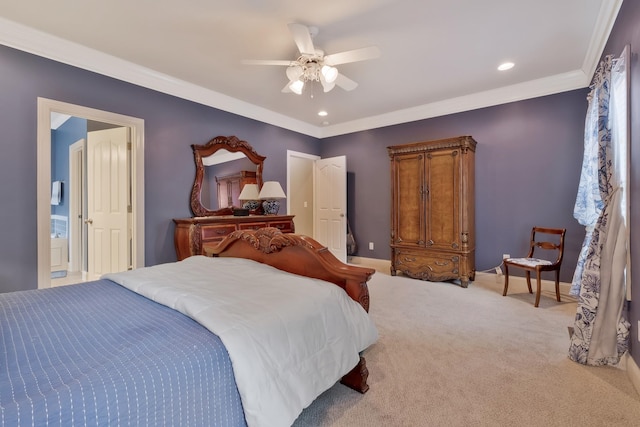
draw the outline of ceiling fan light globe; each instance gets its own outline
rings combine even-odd
[[[289,66],[286,70],[286,74],[289,80],[291,81],[295,81],[299,79],[303,72],[302,68],[298,65],[292,65],[294,66]]]
[[[338,75],[338,71],[337,68],[331,66],[325,65],[324,65],[321,70],[322,75],[324,76],[324,80],[329,83],[334,83]]]
[[[321,79],[321,83],[323,87],[323,90],[325,93],[331,91],[335,86],[335,82],[329,82],[324,79]]]
[[[304,82],[300,80],[295,80],[294,82],[293,80],[289,86],[290,90],[296,94],[301,95],[304,86]]]

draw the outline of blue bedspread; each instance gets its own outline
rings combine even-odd
[[[246,426],[229,356],[219,338],[191,319],[169,308],[158,304],[107,280],[43,290],[0,294],[0,426],[92,426],[96,425],[157,426]]]

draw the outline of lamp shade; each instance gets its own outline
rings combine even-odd
[[[331,91],[335,86],[335,82],[327,82],[326,80],[322,79],[321,80],[321,84],[325,93]]]
[[[295,81],[299,79],[302,75],[303,71],[302,67],[298,65],[294,65],[287,68],[286,73],[287,76],[290,81]]]
[[[257,184],[245,184],[240,193],[238,197],[238,200],[243,200],[241,201],[250,200],[258,200],[259,198],[259,192]]]
[[[302,92],[304,86],[304,82],[300,80],[295,80],[290,83],[289,88],[294,93],[299,95],[303,93]]]
[[[265,181],[259,193],[259,199],[264,200],[268,200],[285,199],[286,196],[279,182],[275,181]]]
[[[321,73],[326,81],[329,83],[334,83],[338,75],[338,71],[337,68],[326,65],[324,65],[321,69]]]

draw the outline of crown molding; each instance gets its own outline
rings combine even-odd
[[[591,79],[599,62],[622,4],[624,0],[603,0],[601,6],[595,26],[583,64],[582,69],[587,76]]]
[[[558,93],[588,86],[611,31],[623,0],[603,0],[597,22],[581,69],[518,84],[418,106],[381,115],[324,127],[316,126],[172,77],[121,59],[51,35],[0,17],[0,44],[83,69],[218,109],[320,139],[340,135],[420,120]]]
[[[518,101],[583,88],[588,86],[601,57],[622,4],[624,0],[603,0],[600,9],[593,33],[581,69],[497,89],[445,100],[368,118],[334,125],[323,128],[320,138],[323,138],[415,121]]]
[[[321,138],[323,138],[410,122],[473,110],[533,98],[549,95],[586,87],[588,85],[589,79],[581,69],[570,72],[491,90],[445,100],[402,110],[391,113],[335,125],[324,128]]]
[[[0,17],[0,44],[59,62],[181,98],[256,120],[281,127],[304,134],[317,137],[319,133],[317,127],[272,111],[172,77],[87,47],[14,22]]]

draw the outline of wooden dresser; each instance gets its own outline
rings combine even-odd
[[[470,135],[446,139],[387,147],[391,162],[391,217],[391,275],[399,272],[418,279],[436,281],[459,279],[462,287],[466,287],[475,277],[474,177],[474,163],[476,143]]]
[[[175,226],[174,241],[178,261],[193,255],[205,255],[204,244],[215,244],[219,242],[227,235],[236,230],[247,229],[256,229],[266,227],[274,227],[285,233],[291,233],[295,232],[293,220],[294,215],[261,215],[239,216],[226,215],[221,216],[196,217],[179,219],[174,219]]]

